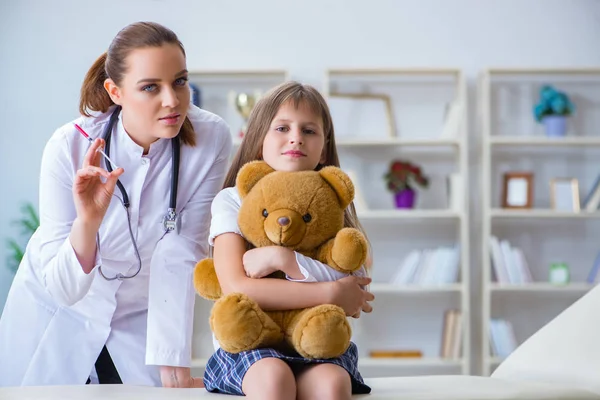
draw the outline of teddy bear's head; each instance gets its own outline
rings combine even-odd
[[[237,175],[236,186],[243,201],[238,216],[238,224],[245,238],[256,247],[279,245],[301,252],[311,251],[336,235],[344,227],[344,211],[354,198],[354,187],[348,176],[340,168],[328,166],[318,171],[303,171],[295,172],[275,171],[263,161],[255,161],[244,165]]]

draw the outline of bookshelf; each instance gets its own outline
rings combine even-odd
[[[200,107],[221,116],[228,124],[230,128],[234,145],[231,156],[233,157],[241,140],[239,133],[244,124],[244,119],[236,108],[235,99],[238,94],[243,93],[257,97],[276,85],[290,79],[287,70],[271,69],[261,69],[259,70],[190,70],[189,75],[189,82],[200,89]],[[213,302],[196,296],[194,315],[194,323],[192,343],[192,372],[194,376],[202,376],[207,361],[214,351],[212,335],[208,321]]]
[[[590,68],[550,69],[494,69],[483,70],[479,82],[479,120],[482,132],[482,354],[483,375],[489,375],[514,348],[595,286],[587,280],[600,248],[595,239],[600,231],[599,210],[557,210],[553,208],[550,181],[555,178],[576,178],[579,185],[578,194],[582,206],[600,172],[597,167],[597,158],[600,154],[600,133],[597,129],[600,123],[600,69]],[[576,113],[569,118],[567,133],[565,137],[547,137],[542,124],[535,122],[533,106],[539,102],[539,89],[548,84],[567,94],[576,105]],[[523,209],[502,208],[503,186],[503,174],[515,171],[532,173],[533,200],[531,205]],[[567,263],[570,278],[562,284],[550,282],[550,264]]]
[[[255,99],[271,88],[289,79],[287,70],[273,69],[271,70],[191,70],[188,75],[190,85],[200,89],[200,101],[199,106],[220,116],[229,124],[231,131],[235,150],[241,141],[239,133],[244,125],[244,119],[242,115],[236,108],[235,100],[238,95],[243,94]]]
[[[470,315],[469,274],[467,139],[466,124],[467,112],[465,79],[458,69],[336,69],[326,70],[322,92],[328,100],[336,132],[336,142],[343,170],[350,171],[357,190],[356,206],[359,218],[367,232],[375,254],[370,289],[376,296],[373,313],[363,315],[353,322],[353,340],[358,344],[361,373],[366,377],[393,376],[409,376],[423,374],[466,374],[470,372]],[[420,283],[416,281],[400,283],[393,281],[411,252],[455,246],[459,255],[455,281]],[[394,208],[393,195],[387,190],[383,176],[392,160],[405,159],[420,165],[430,178],[428,189],[417,189],[417,204],[411,209]],[[458,339],[460,350],[455,356],[443,358],[444,314],[449,309],[458,309],[462,314]],[[421,351],[422,356],[417,358],[370,357],[371,352],[400,351]],[[457,180],[453,186],[447,187],[447,174],[452,174]],[[449,202],[448,189],[457,197]]]
[[[466,96],[466,83],[460,71],[453,69],[414,69],[362,70],[338,69],[325,71],[324,87],[320,88],[332,108],[336,133],[336,142],[343,169],[354,173],[353,180],[362,199],[362,207],[357,204],[359,218],[367,231],[374,250],[373,282],[369,289],[375,293],[374,313],[362,315],[358,320],[351,319],[354,340],[359,346],[361,374],[366,377],[431,374],[467,374],[470,370],[469,244],[468,238]],[[233,105],[234,94],[239,92],[260,93],[289,78],[287,71],[271,70],[267,71],[190,71],[190,81],[200,87],[202,95],[202,107],[224,117],[231,127],[234,145],[241,141],[236,133],[244,121]],[[391,281],[404,259],[413,249],[435,249],[439,246],[456,246],[460,256],[455,282],[423,284],[398,284]],[[386,190],[382,175],[391,159],[405,157],[420,163],[431,177],[430,188],[420,191],[415,209],[396,209],[393,204],[393,195]],[[212,303],[197,296],[195,312],[192,367],[196,376],[201,374],[213,350],[211,333],[207,323]],[[445,312],[449,309],[461,310],[460,353],[455,357],[441,358]],[[377,96],[367,96],[367,118],[357,121],[342,108],[365,100],[362,96],[341,98],[341,104],[332,99],[338,90],[365,91],[378,90]],[[423,356],[411,358],[390,358],[370,357],[370,351],[409,350],[418,349]],[[446,176],[449,170],[454,176],[453,185],[449,189]],[[453,129],[448,129],[447,116],[453,114]],[[452,203],[448,196],[447,189],[453,190]]]

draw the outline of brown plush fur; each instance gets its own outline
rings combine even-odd
[[[341,272],[352,273],[364,264],[367,253],[367,242],[361,232],[355,229],[343,227],[344,211],[354,198],[354,188],[348,176],[338,168],[330,166],[318,171],[284,172],[274,171],[263,161],[247,163],[238,173],[236,185],[242,199],[238,222],[245,239],[256,247],[281,245],[318,260]],[[308,358],[328,358],[340,356],[348,347],[351,335],[350,327],[343,310],[336,305],[322,305],[306,309],[265,312],[246,295],[235,292],[223,297],[211,258],[198,262],[194,272],[194,284],[200,296],[213,300],[218,299],[211,312],[210,325],[223,350],[234,353],[261,347],[277,347],[283,344],[289,345],[301,355]],[[264,217],[264,209],[269,216]]]

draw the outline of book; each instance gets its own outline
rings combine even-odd
[[[447,359],[457,359],[461,357],[462,347],[463,320],[461,310],[450,309],[445,311],[444,315],[440,351],[440,357]]]
[[[372,358],[421,358],[423,355],[420,350],[395,350],[397,351],[389,350],[384,350],[380,351],[370,351],[369,356]]]

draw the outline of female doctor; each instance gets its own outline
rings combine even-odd
[[[135,23],[120,31],[104,54],[91,67],[82,86],[80,105],[82,117],[59,128],[49,140],[43,154],[40,179],[40,226],[30,241],[9,293],[0,323],[0,386],[105,383],[183,387],[201,386],[201,380],[190,376],[192,323],[195,294],[192,284],[192,273],[195,263],[206,255],[211,200],[221,187],[231,147],[231,137],[227,126],[221,118],[190,105],[185,52],[173,31],[155,23]],[[94,140],[91,145],[77,129],[75,122]],[[98,150],[102,149],[118,167],[111,165]]]

